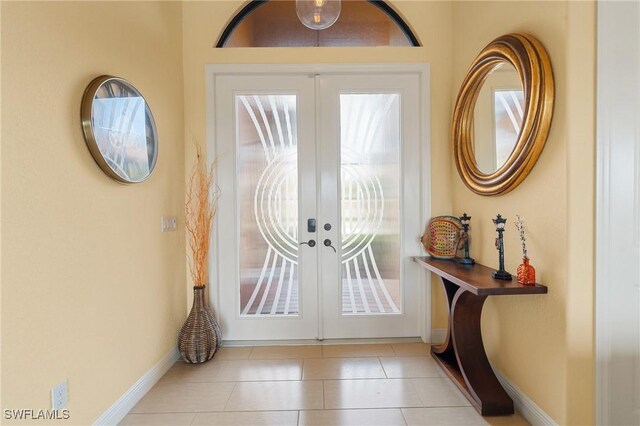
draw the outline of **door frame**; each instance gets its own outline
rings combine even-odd
[[[622,102],[607,95],[611,88],[617,88],[635,78],[635,90],[640,89],[640,81],[637,75],[638,70],[624,65],[624,61],[634,56],[628,63],[640,64],[640,41],[637,37],[640,20],[640,8],[635,4],[635,15],[628,10],[634,3],[597,2],[597,36],[596,125],[597,129],[596,154],[596,240],[595,327],[595,419],[597,424],[611,424],[614,420],[610,407],[616,395],[611,383],[613,379],[612,368],[615,358],[612,348],[615,342],[615,335],[610,331],[616,327],[615,310],[616,298],[624,297],[626,283],[612,277],[611,262],[617,251],[628,250],[624,243],[614,238],[611,228],[614,219],[611,213],[619,209],[611,200],[612,171],[619,167],[611,160],[616,141],[623,137],[635,141],[635,189],[640,188],[640,126],[637,121],[632,126],[627,118],[619,118],[619,111],[632,110],[631,114],[640,119],[640,105],[639,100]],[[635,224],[631,230],[635,235],[635,245],[640,247],[640,198],[636,193],[634,210]],[[627,43],[625,48],[623,52],[619,49],[620,43]],[[640,388],[640,383],[635,382],[636,390]]]
[[[419,99],[422,118],[419,127],[419,145],[421,163],[429,166],[420,168],[420,207],[420,216],[424,222],[431,216],[431,154],[430,131],[431,127],[430,88],[430,65],[426,63],[396,64],[364,63],[360,64],[205,64],[205,77],[206,107],[205,111],[207,159],[209,163],[215,159],[216,145],[215,77],[223,75],[249,76],[254,75],[282,75],[321,74],[325,75],[338,74],[386,73],[406,73],[415,74],[419,76],[420,94]],[[211,266],[209,277],[209,300],[218,315],[220,309],[219,281],[218,254],[222,245],[218,238],[218,217],[214,218],[209,261]],[[419,282],[420,308],[420,337],[425,342],[431,342],[431,274],[421,273]],[[319,315],[321,307],[321,286],[318,286]],[[420,232],[417,230],[416,239]]]

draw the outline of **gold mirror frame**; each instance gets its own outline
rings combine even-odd
[[[475,193],[489,196],[505,194],[517,187],[526,177],[533,168],[543,149],[548,135],[552,118],[555,92],[553,74],[548,54],[542,44],[530,34],[513,33],[499,37],[486,46],[474,60],[461,86],[454,109],[452,139],[453,153],[457,169],[465,185]],[[493,173],[485,174],[479,170],[475,157],[473,139],[473,114],[478,95],[489,74],[502,62],[511,63],[518,73],[523,87],[525,104],[523,122],[514,149],[506,162]]]

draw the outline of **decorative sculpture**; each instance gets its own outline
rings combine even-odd
[[[502,218],[502,217],[499,213],[496,218],[492,220],[496,227],[496,231],[498,232],[498,236],[495,242],[496,248],[499,253],[499,269],[492,274],[493,278],[497,279],[506,280],[512,280],[512,275],[505,270],[504,263],[504,249],[503,234],[505,229],[506,219]]]
[[[471,216],[468,216],[466,212],[459,218],[462,224],[462,228],[463,234],[462,236],[464,252],[464,257],[459,260],[459,264],[471,265],[475,264],[475,260],[469,256],[469,233],[468,233],[470,226],[470,222]]]

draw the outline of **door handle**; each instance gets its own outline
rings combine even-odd
[[[324,245],[324,246],[332,248],[334,251],[334,252],[338,253],[337,252],[336,248],[332,245],[332,243],[330,239],[325,239],[323,243]]]
[[[313,239],[311,239],[307,242],[303,242],[299,244],[302,245],[309,245],[307,246],[314,248],[316,244],[316,241]]]

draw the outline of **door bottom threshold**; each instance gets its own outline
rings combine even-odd
[[[311,339],[273,340],[223,340],[222,345],[224,347],[268,346],[308,346],[315,345],[319,346],[326,345],[366,344],[382,344],[405,343],[423,343],[421,337],[402,337],[400,338],[358,338],[336,339],[327,339],[323,340]]]

